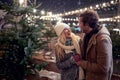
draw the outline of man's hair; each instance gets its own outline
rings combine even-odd
[[[92,10],[88,10],[84,11],[83,13],[81,13],[79,17],[82,17],[83,26],[84,25],[88,24],[90,27],[94,29],[98,27],[98,24],[99,16],[97,12]]]

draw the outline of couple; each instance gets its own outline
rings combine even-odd
[[[113,69],[112,49],[112,43],[110,38],[110,34],[106,28],[98,25],[98,20],[99,18],[98,13],[92,10],[87,10],[80,14],[79,19],[79,25],[85,35],[83,40],[78,36],[71,32],[70,27],[70,26],[64,23],[58,23],[54,28],[56,33],[58,37],[58,40],[55,46],[56,62],[57,67],[61,70],[61,80],[110,80],[111,78],[112,73]]]

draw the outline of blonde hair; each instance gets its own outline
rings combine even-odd
[[[71,37],[73,44],[73,46],[66,46],[64,45],[66,41],[66,38],[64,33],[62,32],[63,33],[59,36],[58,41],[58,43],[57,41],[55,48],[56,46],[55,50],[56,48],[56,54],[58,58],[58,60],[62,60],[60,59],[64,58],[65,53],[64,50],[70,49],[70,50],[74,48],[75,50],[76,48],[76,52],[80,54],[81,52],[79,44],[80,38],[80,37],[71,32]]]
[[[58,44],[57,42],[55,47],[56,51],[56,54],[58,58],[58,60],[62,59],[64,56],[64,52],[63,48],[58,45]],[[65,34],[62,32],[58,39],[62,44],[65,44],[66,40]]]

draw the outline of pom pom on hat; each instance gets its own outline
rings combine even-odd
[[[55,27],[54,26],[55,33],[56,31],[57,36],[60,36],[64,29],[66,28],[70,29],[70,26],[65,23],[57,23]]]

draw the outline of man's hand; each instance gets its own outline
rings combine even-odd
[[[80,55],[81,54],[76,54],[72,56],[74,57],[73,58],[75,62],[77,62],[81,60],[82,59]]]
[[[76,65],[80,66],[80,61],[79,61],[75,63],[78,64]]]

